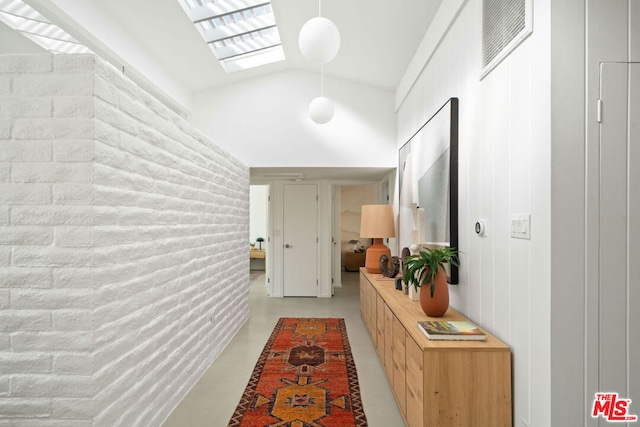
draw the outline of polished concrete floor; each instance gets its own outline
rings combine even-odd
[[[163,427],[223,427],[227,425],[244,390],[257,360],[278,319],[282,317],[335,317],[344,318],[358,374],[364,410],[370,427],[400,427],[404,424],[370,338],[359,313],[359,273],[343,272],[343,287],[336,288],[334,298],[268,298],[264,284],[264,275],[252,280],[249,299],[250,309],[250,318],[219,357],[208,369],[166,421]]]

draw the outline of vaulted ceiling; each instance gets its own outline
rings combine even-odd
[[[187,91],[194,92],[282,70],[299,69],[319,71],[319,66],[308,63],[298,49],[298,33],[306,21],[319,14],[319,0],[271,0],[286,58],[284,61],[249,70],[226,74],[183,10],[178,0],[51,0],[23,0],[55,22],[59,22],[75,36],[97,32],[107,34],[111,25],[113,34],[111,42],[118,38],[135,43],[163,67],[166,72]],[[325,74],[390,90],[395,90],[442,0],[322,0],[321,15],[332,20],[341,32],[341,48],[336,58],[324,67]]]
[[[272,5],[286,57],[284,62],[227,75],[217,62],[182,10],[177,0],[91,0],[101,3],[140,43],[144,45],[182,82],[195,91],[241,79],[282,69],[296,68],[318,70],[318,66],[310,65],[301,54],[298,47],[298,35],[301,28],[308,19],[318,15],[319,5],[317,0],[273,0]],[[322,5],[322,15],[332,20],[341,32],[341,48],[337,57],[325,67],[325,73],[335,76],[394,90],[423,37],[441,0],[397,0],[392,2],[381,0],[323,0]]]
[[[24,2],[67,31],[98,54],[111,54],[113,65],[133,67],[144,75],[148,69],[155,69],[182,92],[190,96],[204,90],[235,83],[272,73],[293,70],[320,72],[320,66],[311,64],[301,54],[298,45],[298,35],[304,23],[318,14],[321,1],[321,15],[333,21],[341,33],[341,47],[336,58],[323,67],[326,75],[391,91],[396,89],[443,0],[397,0],[392,2],[383,0],[271,0],[286,59],[279,62],[229,74],[225,72],[184,11],[179,0],[1,0],[0,2]],[[294,172],[304,172],[304,179],[329,177],[349,180],[356,179],[376,180],[388,173],[386,169],[364,168],[297,168]],[[255,169],[252,174],[259,176],[292,171],[281,169]],[[151,81],[162,88],[163,82],[155,81],[151,76]],[[0,42],[0,54],[3,46]],[[193,0],[199,2],[210,0]]]

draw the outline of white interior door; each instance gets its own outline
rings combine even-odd
[[[587,354],[588,371],[597,373],[597,392],[618,392],[621,398],[627,398],[640,403],[640,338],[640,241],[640,64],[612,63],[602,63],[600,95],[602,103],[600,134],[598,209],[598,252],[597,309],[587,316],[587,329],[597,331],[597,345],[588,348],[597,348],[597,354]],[[634,404],[632,413],[638,415],[638,406]],[[599,419],[599,425],[607,425],[606,420]],[[592,393],[586,399],[593,399]]]
[[[283,217],[283,296],[288,297],[294,296],[303,297],[317,297],[318,274],[318,189],[316,184],[284,184]]]

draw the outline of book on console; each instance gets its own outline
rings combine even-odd
[[[374,277],[376,280],[381,281],[386,280],[391,281],[395,281],[396,277],[388,277],[383,275],[385,274],[375,274]]]
[[[418,327],[429,339],[434,340],[485,340],[485,335],[481,330],[471,323],[467,321],[418,321]]]

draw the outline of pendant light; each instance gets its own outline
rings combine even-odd
[[[340,47],[340,34],[334,23],[328,19],[323,17],[316,17],[306,22],[302,28],[299,35],[299,46],[302,53],[308,61],[317,64],[325,64],[334,59],[337,54]]]
[[[340,47],[340,34],[334,23],[328,19],[321,16],[321,0],[319,0],[319,8],[318,17],[311,19],[304,24],[299,35],[299,47],[304,57],[312,63],[321,65],[321,95],[311,101],[308,112],[311,119],[318,124],[324,124],[330,121],[334,114],[334,107],[332,102],[324,96],[324,64],[329,62],[334,59],[337,54]]]
[[[323,67],[321,67],[321,95],[312,100],[309,106],[309,115],[313,121],[319,124],[324,124],[330,121],[334,114],[334,108],[333,104],[330,99],[324,97]]]
[[[299,47],[302,53],[309,62],[316,64],[325,64],[334,59],[338,52],[341,40],[339,31],[335,24],[328,19],[321,16],[321,0],[319,0],[319,16],[311,19],[304,24],[299,34]]]

